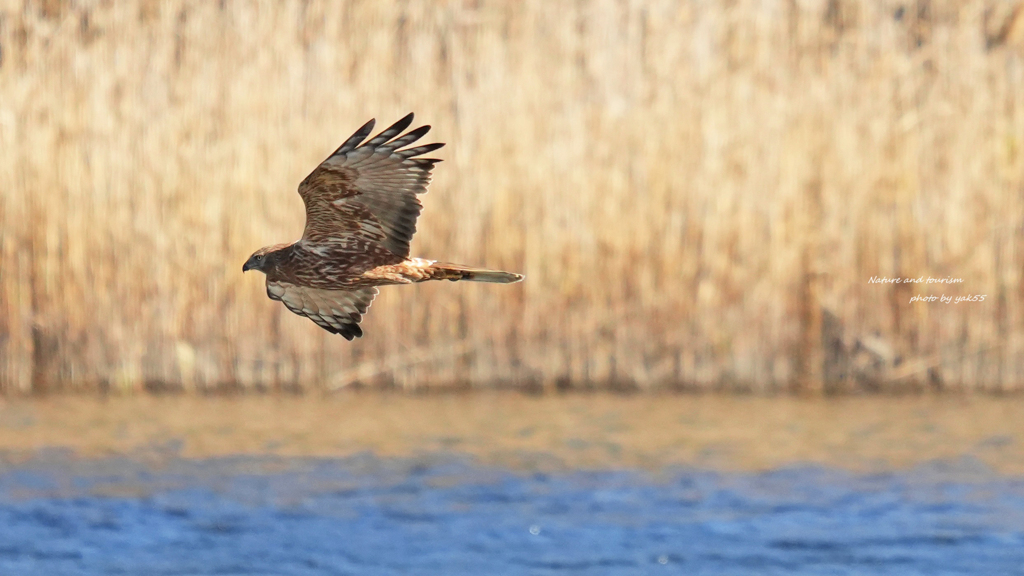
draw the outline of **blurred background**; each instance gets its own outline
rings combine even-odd
[[[1024,389],[1024,0],[467,0],[403,1],[0,0],[0,574],[467,574],[1011,574],[1024,565],[1024,395],[1002,394]],[[256,248],[299,238],[305,218],[296,185],[370,117],[384,127],[411,111],[443,147],[413,244],[413,255],[526,273],[526,282],[510,286],[440,283],[384,288],[362,324],[366,337],[347,343],[266,298],[263,275],[241,273],[241,265]],[[473,394],[399,394],[434,389]],[[665,394],[680,390],[739,394]]]
[[[0,388],[8,392],[71,390],[313,390],[360,386],[408,389],[484,387],[732,390],[737,391],[1016,390],[1024,383],[1024,20],[1021,2],[997,0],[580,1],[258,2],[2,0],[0,18]],[[429,137],[445,143],[414,242],[413,255],[525,272],[528,281],[512,287],[440,284],[384,289],[363,324],[367,337],[349,344],[266,299],[262,277],[241,274],[240,265],[255,248],[299,237],[305,219],[296,184],[367,118],[387,124],[409,111],[433,127]],[[953,284],[872,284],[871,277],[961,279]],[[983,302],[909,302],[914,295],[986,296]]]

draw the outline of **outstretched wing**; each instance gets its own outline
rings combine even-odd
[[[409,246],[422,205],[416,196],[426,191],[433,165],[441,160],[418,157],[443,146],[440,142],[406,149],[428,132],[431,126],[425,126],[400,134],[412,123],[412,112],[365,143],[376,121],[370,120],[304,179],[298,190],[306,206],[306,226],[301,242],[309,244],[339,243],[344,249],[356,252],[368,251],[377,243],[398,257],[409,257]]]
[[[317,289],[295,285],[291,283],[267,281],[267,295],[272,299],[281,301],[292,312],[310,319],[329,332],[341,335],[350,341],[354,338],[361,337],[363,333],[359,323],[378,292],[376,288],[363,288],[350,291]]]

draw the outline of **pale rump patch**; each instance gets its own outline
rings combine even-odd
[[[363,273],[363,278],[384,283],[406,284],[433,279],[431,268],[435,261],[418,258],[412,258],[398,264],[380,266]]]

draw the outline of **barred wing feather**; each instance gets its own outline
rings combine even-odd
[[[408,258],[412,238],[422,206],[417,196],[426,192],[433,165],[441,160],[419,157],[443,146],[440,142],[407,148],[427,133],[431,126],[423,126],[402,134],[414,120],[411,113],[366,142],[376,122],[372,119],[348,139],[301,183],[298,190],[306,205],[306,225],[302,240],[306,244],[335,243],[354,251],[365,252],[373,243],[382,246],[399,258]]]

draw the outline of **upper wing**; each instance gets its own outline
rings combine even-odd
[[[376,288],[363,288],[351,291],[318,289],[299,286],[285,282],[277,282],[267,281],[267,295],[272,299],[281,301],[291,311],[298,315],[307,317],[329,332],[341,335],[350,341],[356,337],[361,337],[363,333],[359,325],[360,321],[378,292]]]
[[[368,243],[377,243],[402,259],[409,256],[409,243],[415,231],[415,224],[422,207],[416,195],[426,192],[433,165],[441,160],[417,157],[444,146],[438,143],[402,149],[416,141],[429,131],[430,126],[423,126],[399,136],[413,121],[412,112],[364,144],[376,121],[370,120],[304,179],[298,190],[306,205],[306,225],[302,239],[306,243],[340,243],[354,250],[363,250]]]

